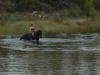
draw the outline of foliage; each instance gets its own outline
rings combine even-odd
[[[85,3],[84,8],[87,16],[88,16],[92,15],[94,8],[93,0],[85,0]]]
[[[78,14],[82,13],[83,14],[82,12],[84,11],[84,14],[89,15],[93,15],[93,14],[96,9],[99,10],[100,6],[100,1],[98,0],[0,0],[0,12],[27,12],[40,11],[38,12],[43,11],[47,13],[49,12],[49,13],[53,12],[51,13],[56,12],[62,10],[70,10],[69,14],[71,12],[73,16],[73,12],[74,14],[78,13],[76,14],[80,13]]]

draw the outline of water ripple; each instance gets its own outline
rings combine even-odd
[[[89,35],[91,34],[86,35],[88,34],[83,35],[85,34],[79,35],[78,34],[74,36],[74,39],[73,37],[63,38],[44,38],[40,39],[40,45],[37,45],[35,41],[23,41],[18,39],[20,38],[14,38],[16,37],[12,38],[11,36],[6,36],[6,38],[4,38],[0,39],[0,47],[14,50],[30,51],[35,51],[39,50],[43,51],[41,50],[46,51],[50,51],[54,50],[55,51],[59,50],[63,51],[76,50],[92,50],[90,51],[95,50],[100,50],[100,41],[99,43],[100,38],[99,40],[100,35],[98,34],[93,34]],[[75,37],[76,36],[78,37]]]

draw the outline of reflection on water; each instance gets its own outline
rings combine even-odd
[[[99,37],[100,37],[99,34],[88,34],[80,35],[76,34],[78,35],[67,35],[67,38],[46,38],[40,39],[41,43],[40,45],[37,45],[32,42],[22,41],[21,42],[18,38],[6,37],[8,38],[1,37],[0,44],[0,75],[100,75],[100,51],[99,44],[100,46]],[[57,37],[59,37],[58,34]]]

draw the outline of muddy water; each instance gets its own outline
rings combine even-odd
[[[96,34],[75,34],[67,35],[63,34],[51,35],[50,36],[48,35],[43,38],[40,39],[40,45],[38,45],[34,42],[36,41],[20,41],[18,37],[19,36],[7,36],[9,35],[3,36],[5,35],[0,36],[0,75],[100,75],[100,34]]]

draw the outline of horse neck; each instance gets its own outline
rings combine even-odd
[[[37,31],[35,32],[36,36],[40,37],[41,36],[41,32],[39,31]]]

